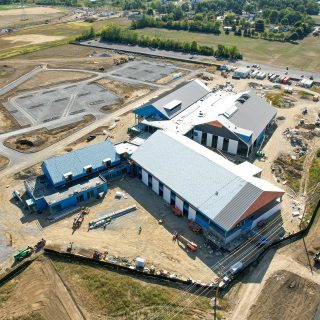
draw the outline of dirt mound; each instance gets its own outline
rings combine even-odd
[[[256,304],[251,307],[248,320],[276,320],[280,319],[301,320],[305,320],[314,319],[320,299],[320,286],[314,283],[290,272],[284,271],[279,271],[268,279],[258,299]]]
[[[0,319],[7,319],[30,315],[31,314],[37,314],[38,317],[46,319],[53,319],[60,320],[70,319],[75,320],[84,318],[70,294],[49,260],[41,257],[39,260],[35,261],[22,273],[13,280],[0,288],[0,297],[6,297],[0,300]]]

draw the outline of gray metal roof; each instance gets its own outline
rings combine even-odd
[[[236,174],[236,165],[217,154],[186,137],[158,130],[142,145],[133,153],[132,158],[135,162],[175,192],[176,194],[184,199],[224,229],[229,230],[241,217],[251,204],[255,201],[262,191],[243,178]]]
[[[112,163],[120,159],[120,157],[117,153],[115,147],[111,141],[106,141],[81,149],[45,160],[43,164],[45,166],[52,181],[54,185],[65,181],[63,175],[64,173],[72,172],[73,176],[76,177],[82,175],[84,172],[84,166],[88,165],[92,165],[93,170],[94,170],[103,166],[102,160],[110,158]]]
[[[252,131],[253,133],[253,142],[261,134],[266,127],[269,122],[275,117],[276,113],[276,109],[255,93],[251,91],[243,95],[249,95],[249,98],[242,103],[238,101],[236,105],[238,109],[234,114],[230,116],[228,120],[238,127],[241,128]]]
[[[164,115],[169,119],[174,117],[181,112],[199,100],[208,94],[211,90],[207,87],[199,80],[192,80],[169,92],[170,93],[165,93],[161,96],[147,104],[152,105]],[[174,100],[178,100],[181,101],[181,107],[173,110],[173,111],[168,110],[164,108],[164,107]]]

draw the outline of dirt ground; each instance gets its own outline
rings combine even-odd
[[[164,320],[169,311],[173,314],[181,309],[179,306],[184,304],[184,300],[178,299],[183,294],[185,299],[195,299],[194,295],[180,291],[176,285],[165,286],[149,281],[145,281],[131,275],[119,274],[97,266],[75,264],[56,258],[50,258],[42,256],[37,259],[25,270],[0,288],[0,319],[31,319],[35,320],[52,319],[62,320],[99,319],[110,319],[119,320],[132,319],[143,320],[152,316],[157,320]],[[176,318],[177,320],[190,319],[199,319],[208,320],[212,318],[212,309],[209,303],[209,298],[199,297],[193,305],[184,309]],[[173,305],[166,309],[169,304]]]
[[[91,78],[93,74],[83,72],[65,71],[52,71],[44,71],[37,74],[27,81],[18,87],[19,91],[24,90],[32,90],[53,85],[60,84],[66,82],[75,82]]]
[[[0,134],[12,130],[18,129],[21,127],[20,125],[14,118],[1,103],[1,100],[0,103]]]
[[[65,38],[64,36],[52,36],[37,34],[32,34],[28,35],[18,35],[2,37],[1,38],[2,43],[3,41],[8,42],[8,44],[4,43],[3,46],[4,44],[7,50],[7,48],[19,46],[27,44],[36,44],[53,41],[61,40]]]
[[[293,273],[281,270],[272,275],[267,281],[256,303],[251,308],[248,320],[276,320],[280,319],[285,320],[309,320],[314,318],[320,301],[320,286]]]
[[[29,153],[33,152],[37,152],[44,149],[58,141],[75,132],[86,126],[94,120],[94,116],[90,115],[83,116],[83,120],[76,122],[66,126],[59,127],[54,129],[48,130],[46,128],[33,131],[23,134],[9,137],[4,141],[4,145],[20,152],[25,152]]]
[[[0,170],[4,169],[8,164],[10,161],[7,157],[0,155]]]
[[[47,259],[40,258],[39,260],[35,261],[21,274],[16,277],[11,281],[0,288],[0,294],[5,298],[0,300],[0,319],[10,319],[18,317],[27,316],[31,319],[52,319],[53,314],[55,319],[60,320],[71,319],[82,319],[84,318],[72,297],[59,276],[51,262]]]
[[[114,118],[107,126],[97,128],[88,134],[70,144],[67,148],[70,147],[74,150],[82,148],[87,146],[93,144],[99,143],[107,139],[112,141],[114,143],[119,143],[123,141],[128,141],[130,137],[127,131],[127,127],[135,125],[135,115],[131,112],[123,115],[118,118],[116,122]],[[87,142],[87,137],[90,135],[94,135],[97,137],[93,140]],[[113,124],[117,124],[114,128],[110,129]],[[67,151],[71,151],[69,148]]]
[[[120,97],[120,99],[118,103],[114,105],[110,106],[106,106],[102,108],[102,111],[111,111],[116,109],[121,106],[138,98],[147,95],[152,89],[151,87],[139,85],[134,85],[126,83],[116,81],[108,79],[101,79],[95,82],[109,91],[110,90]]]

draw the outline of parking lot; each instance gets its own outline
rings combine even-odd
[[[97,113],[102,106],[116,104],[119,99],[115,94],[95,84],[86,84],[75,85],[71,85],[64,87],[59,87],[50,89],[46,89],[32,93],[29,93],[15,97],[7,102],[5,106],[19,123],[22,126],[30,124],[30,120],[34,119],[34,123],[38,124],[54,120],[68,115],[72,115],[85,112]]]
[[[153,62],[144,60],[140,61],[135,61],[125,65],[125,66],[114,71],[111,75],[120,76],[124,78],[142,81],[147,82],[155,82],[160,79],[172,73],[176,70],[178,73],[179,68],[170,63]]]

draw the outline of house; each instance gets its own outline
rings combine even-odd
[[[281,198],[285,192],[268,182],[259,178],[261,170],[248,162],[237,165],[184,136],[169,132],[159,130],[144,142],[133,154],[131,158],[134,163],[135,171],[142,182],[157,194],[162,197],[164,201],[181,211],[186,218],[194,220],[203,227],[212,242],[223,247],[227,246],[231,241],[255,227],[258,222],[279,213]]]

